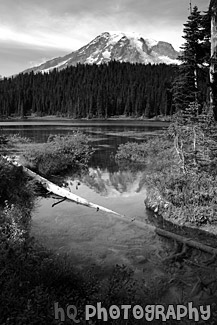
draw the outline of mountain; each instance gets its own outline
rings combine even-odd
[[[55,68],[60,70],[72,65],[77,65],[78,63],[87,64],[99,64],[108,62],[114,60],[122,62],[126,62],[148,64],[148,63],[155,64],[159,63],[174,64],[179,64],[177,58],[179,54],[170,43],[143,38],[140,34],[134,33],[110,32],[104,32],[86,45],[75,51],[65,56],[52,59],[38,66],[25,70],[24,73],[34,71],[35,73],[40,72],[48,72]]]

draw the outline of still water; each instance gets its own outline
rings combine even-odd
[[[115,264],[123,264],[132,268],[139,277],[146,275],[150,278],[163,275],[158,256],[163,256],[168,247],[155,233],[150,225],[144,202],[146,193],[145,178],[145,167],[133,168],[123,168],[115,162],[114,157],[118,145],[131,141],[141,141],[150,134],[154,135],[162,131],[162,125],[142,123],[121,123],[113,122],[95,123],[78,123],[71,124],[62,122],[58,123],[15,124],[11,125],[0,123],[2,134],[16,133],[28,137],[37,142],[45,142],[50,134],[67,134],[78,128],[89,135],[92,145],[96,150],[89,166],[89,173],[80,177],[66,176],[64,180],[58,180],[64,182],[70,191],[92,202],[111,209],[123,215],[143,222],[147,225],[147,229],[142,229],[117,218],[113,215],[78,205],[68,201],[52,206],[58,200],[52,197],[39,199],[32,219],[32,234],[49,248],[54,250],[58,254],[66,253],[70,255],[78,269],[93,267],[98,274],[104,276],[112,269]]]

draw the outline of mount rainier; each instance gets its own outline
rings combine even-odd
[[[179,54],[170,43],[143,38],[142,35],[135,33],[109,32],[104,32],[98,36],[88,44],[73,52],[65,56],[52,59],[35,67],[25,70],[24,73],[34,71],[35,73],[40,72],[48,72],[54,69],[60,70],[79,63],[86,64],[97,64],[106,63],[112,60],[123,62],[139,63],[146,64],[156,64],[160,63],[171,64],[180,64],[177,58]]]

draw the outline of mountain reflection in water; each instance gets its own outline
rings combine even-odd
[[[144,201],[146,193],[145,182],[145,165],[132,164],[128,161],[120,163],[115,160],[115,155],[119,144],[126,143],[129,139],[122,137],[117,137],[111,136],[106,139],[101,139],[92,143],[96,150],[89,164],[89,168],[87,173],[79,176],[71,175],[66,175],[64,180],[71,192],[76,194],[94,203],[104,206],[122,214],[133,216],[139,216],[144,217],[145,213],[145,208]]]
[[[120,171],[122,170],[111,172],[107,169],[103,169],[99,168],[89,168],[89,173],[81,177],[74,180],[78,190],[78,185],[76,184],[84,185],[98,193],[103,196],[108,197],[128,197],[136,194],[141,192],[144,188],[145,183],[144,176],[144,172],[140,171],[135,172],[129,171]],[[72,181],[72,178],[67,178],[68,184]]]

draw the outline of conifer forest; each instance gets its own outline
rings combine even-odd
[[[70,67],[59,72],[55,70],[49,73],[27,74],[21,74],[13,78],[7,79],[0,82],[0,110],[4,116],[23,116],[36,113],[38,116],[51,115],[65,116],[75,118],[107,118],[115,115],[140,116],[152,117],[160,114],[167,115],[172,113],[173,105],[172,107],[171,89],[176,70],[175,66],[168,66],[163,64],[154,66],[148,65],[113,62],[108,64],[96,65],[82,65],[80,64],[75,67]]]
[[[55,69],[45,73],[23,73],[0,80],[0,111],[1,117],[6,118],[10,116],[21,117],[29,115],[43,116],[50,115],[73,118],[105,118],[123,115],[131,117],[145,117],[150,118],[160,115],[170,115],[186,107],[193,102],[198,102],[201,111],[210,100],[210,81],[209,70],[211,63],[210,53],[211,43],[211,9],[202,14],[195,5],[184,27],[184,43],[181,49],[179,59],[180,65],[169,65],[163,64],[155,65],[113,61],[99,65],[94,64],[90,65],[79,64],[59,71]],[[215,93],[215,81],[212,86]],[[214,74],[213,79],[217,79]]]

